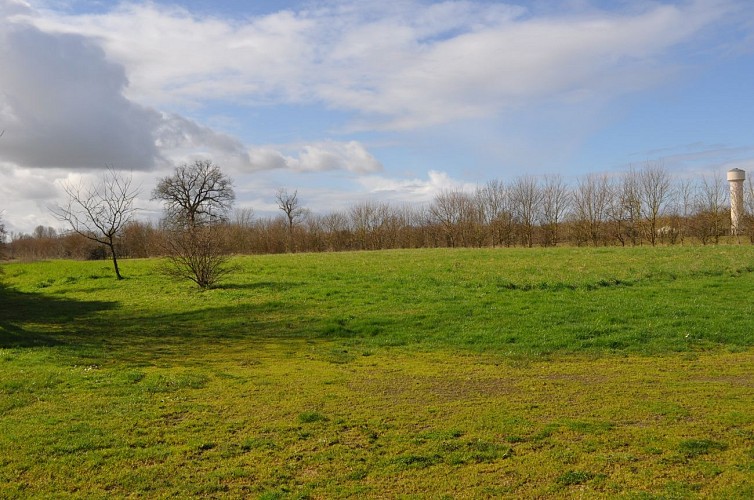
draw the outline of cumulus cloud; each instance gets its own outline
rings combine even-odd
[[[298,146],[292,156],[272,147],[263,147],[252,149],[249,155],[252,167],[261,170],[268,170],[286,168],[300,172],[322,172],[334,170],[343,170],[359,174],[374,173],[382,170],[383,166],[362,144],[356,141],[341,142],[331,141],[325,141]]]
[[[48,211],[48,205],[59,195],[57,179],[63,175],[55,170],[48,171],[37,169],[19,168],[11,164],[0,162],[0,212],[4,215],[3,219],[9,232],[29,232],[38,225],[58,227],[58,223]]]
[[[117,162],[126,168],[143,169],[152,167],[157,153],[150,131],[159,118],[155,112],[123,98],[122,91],[127,83],[124,69],[119,65],[108,61],[103,50],[86,37],[69,34],[49,34],[23,23],[1,23],[0,29],[0,128],[5,130],[3,138],[3,158],[28,167],[51,167],[100,168],[107,163]]]
[[[15,198],[19,198],[34,203],[44,202],[57,194],[54,176],[44,174],[38,171],[34,171],[30,169],[19,169],[7,167],[0,167],[0,177],[3,181],[0,185],[0,198],[4,200],[11,200]]]
[[[370,194],[378,195],[382,198],[387,199],[419,201],[430,201],[440,192],[451,189],[458,189],[471,192],[475,188],[474,184],[463,182],[452,178],[448,173],[434,170],[430,170],[427,175],[427,179],[398,179],[381,176],[369,176],[358,179],[358,183]]]
[[[44,31],[32,24],[34,12],[26,4],[13,0],[0,0],[0,64],[0,130],[4,131],[2,141],[2,160],[25,167],[48,168],[100,169],[107,165],[134,170],[148,170],[197,156],[214,156],[224,163],[241,167],[249,165],[248,153],[242,142],[174,113],[162,112],[136,102],[125,95],[129,85],[125,67],[108,56],[95,38],[86,35]]]
[[[160,114],[160,119],[153,131],[155,144],[164,159],[163,163],[169,164],[190,162],[195,159],[204,158],[211,158],[214,162],[229,168],[241,169],[248,168],[250,164],[250,157],[245,145],[238,139],[226,134],[220,133],[177,114],[164,112]]]
[[[216,61],[234,59],[204,46],[206,36],[220,40],[228,50],[253,55],[252,60],[242,58],[240,62],[269,67],[275,61],[283,60],[295,69],[295,57],[284,48],[297,45],[295,32],[309,23],[288,12],[267,16],[236,29],[220,21],[192,19],[186,11],[175,8],[161,10],[155,6],[126,4],[107,16],[60,17],[32,10],[27,4],[14,0],[0,0],[0,15],[8,22],[0,23],[0,130],[4,129],[3,160],[27,167],[99,169],[109,164],[122,169],[149,170],[206,156],[231,169],[264,168],[287,168],[298,171],[346,170],[357,173],[380,171],[381,165],[360,143],[327,141],[305,145],[293,154],[263,149],[249,151],[240,140],[202,125],[179,114],[138,103],[136,98],[145,94],[138,89],[152,89],[166,94],[153,102],[165,104],[176,96],[188,95],[198,100],[221,90],[234,96],[237,83],[238,93],[264,95],[268,86],[263,79],[287,79],[291,70],[258,70],[260,86],[227,67],[215,73]],[[105,32],[75,28],[75,23],[55,25],[62,20],[82,23],[102,21]],[[149,36],[140,36],[144,27]]]

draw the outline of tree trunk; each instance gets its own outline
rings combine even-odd
[[[111,242],[106,246],[108,246],[111,252],[112,260],[114,267],[115,273],[118,280],[122,280],[123,278],[120,273],[114,244],[115,243]]]

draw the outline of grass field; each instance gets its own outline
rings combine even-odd
[[[424,250],[245,257],[234,259],[236,269],[221,287],[204,292],[159,276],[157,260],[123,261],[124,281],[117,283],[107,262],[59,261],[5,265],[0,288],[0,496],[104,497],[133,495],[283,498],[565,496],[628,498],[754,498],[754,246],[668,248]]]

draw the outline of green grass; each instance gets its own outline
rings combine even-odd
[[[754,248],[747,246],[600,249],[424,250],[236,258],[237,269],[221,287],[204,292],[159,276],[157,260],[123,261],[124,281],[117,283],[107,262],[47,262],[5,265],[0,288],[0,496],[218,496],[267,498],[425,496],[600,496],[632,498],[726,497],[750,498],[754,490],[754,313]]]

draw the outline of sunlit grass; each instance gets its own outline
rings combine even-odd
[[[190,284],[172,282],[154,272],[159,261],[123,261],[124,281],[117,283],[105,262],[54,262],[7,265],[0,290],[0,496],[123,496],[131,493],[151,496],[320,497],[421,495],[458,497],[571,495],[750,498],[754,492],[754,317],[749,299],[754,289],[754,249],[747,246],[706,248],[439,250],[249,257],[235,259],[240,268],[219,288],[199,293]]]

